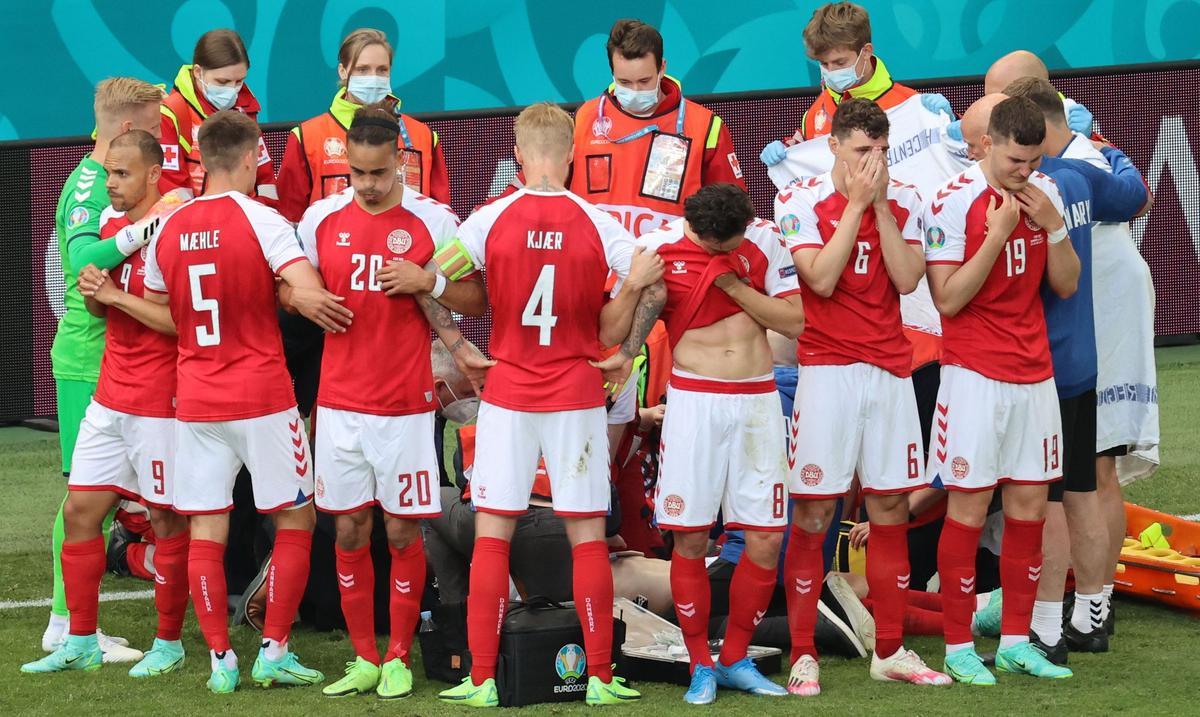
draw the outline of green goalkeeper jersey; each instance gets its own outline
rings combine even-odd
[[[66,289],[64,298],[65,312],[58,325],[51,351],[53,375],[59,379],[94,382],[98,380],[105,337],[105,321],[89,313],[76,286],[76,280],[79,268],[70,260],[73,254],[78,260],[82,247],[100,242],[100,214],[110,203],[106,187],[107,171],[88,154],[80,163],[66,181],[57,204],[55,225]]]

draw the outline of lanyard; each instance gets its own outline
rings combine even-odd
[[[624,137],[618,139],[612,140],[615,144],[623,144],[633,141],[653,132],[659,131],[657,124],[650,124]],[[676,135],[683,136],[684,123],[685,119],[685,101],[681,96],[677,116],[676,131]],[[604,114],[604,108],[607,101],[608,93],[606,92],[600,98],[598,110],[598,116],[603,126]]]
[[[396,117],[398,124],[400,134],[403,141],[405,149],[412,149],[413,146],[403,118],[398,112]]]

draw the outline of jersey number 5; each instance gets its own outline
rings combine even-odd
[[[189,284],[192,307],[196,312],[209,312],[211,328],[199,325],[195,328],[197,344],[201,346],[214,346],[220,344],[219,306],[216,299],[204,298],[201,285],[201,277],[208,276],[215,276],[216,271],[215,264],[211,263],[188,266]]]
[[[535,327],[539,328],[538,344],[542,346],[550,345],[552,328],[556,325],[558,317],[553,314],[553,304],[555,269],[555,265],[549,264],[543,267],[533,288],[532,292],[522,313],[521,320],[522,325]]]

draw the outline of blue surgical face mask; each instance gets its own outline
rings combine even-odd
[[[637,115],[645,114],[651,111],[659,103],[658,92],[658,87],[647,90],[636,90],[624,87],[618,83],[614,87],[613,94],[623,109],[630,113]]]
[[[826,87],[838,93],[842,93],[858,84],[861,80],[857,67],[862,55],[861,49],[854,62],[850,66],[834,70],[828,70],[823,65],[820,69],[822,79]]]
[[[242,87],[242,82],[232,86],[222,86],[210,84],[201,79],[201,87],[204,95],[214,108],[220,111],[231,109],[235,104],[238,96]]]
[[[390,77],[378,75],[353,75],[348,78],[347,85],[347,92],[365,104],[373,104],[386,98],[391,93]]]

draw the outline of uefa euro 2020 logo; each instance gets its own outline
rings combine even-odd
[[[586,670],[586,654],[579,644],[569,643],[559,649],[555,659],[555,668],[558,675],[564,682],[573,683],[582,677]]]

